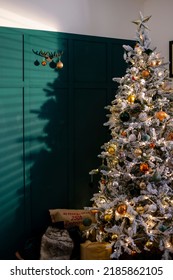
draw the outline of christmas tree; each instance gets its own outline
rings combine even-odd
[[[140,19],[132,22],[137,25],[136,38],[136,42],[134,47],[123,45],[124,51],[124,59],[128,65],[125,76],[121,78],[114,78],[113,80],[119,83],[116,95],[110,106],[105,107],[109,110],[107,125],[110,129],[111,139],[101,147],[102,150],[100,156],[102,163],[100,167],[91,171],[91,175],[99,173],[99,192],[94,194],[91,200],[93,204],[89,209],[96,214],[96,223],[91,226],[87,232],[87,235],[94,230],[96,234],[96,241],[108,241],[113,248],[113,252],[110,258],[119,259],[123,253],[133,255],[153,250],[157,247],[163,259],[170,259],[173,252],[173,140],[173,98],[171,89],[167,88],[170,82],[167,67],[168,63],[164,63],[164,58],[157,52],[155,48],[150,47],[151,41],[148,35],[149,30],[146,24],[151,16],[145,17],[140,13]]]

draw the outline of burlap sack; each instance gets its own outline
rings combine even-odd
[[[54,227],[48,227],[45,233],[42,237],[41,242],[40,259],[43,260],[54,260],[52,259],[59,260],[66,260],[70,259],[74,245],[72,240],[67,230],[62,229],[58,229]]]

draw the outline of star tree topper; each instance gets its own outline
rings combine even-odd
[[[138,32],[142,26],[147,29],[149,30],[148,26],[145,24],[151,17],[152,16],[148,16],[144,17],[140,11],[140,19],[133,21],[132,22],[136,24],[137,26],[138,24]]]

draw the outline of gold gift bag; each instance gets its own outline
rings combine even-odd
[[[112,252],[112,248],[110,247],[110,243],[104,242],[95,242],[87,241],[84,243],[80,244],[80,252],[81,260],[109,260]]]

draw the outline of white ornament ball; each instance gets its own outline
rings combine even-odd
[[[132,142],[136,141],[136,135],[135,134],[131,134],[129,137],[129,141]]]
[[[141,79],[140,83],[142,84],[140,85],[145,85],[146,81],[143,79]]]
[[[139,120],[143,122],[147,120],[148,116],[145,112],[144,113],[140,113],[139,116]]]
[[[151,204],[148,208],[148,211],[155,212],[156,212],[157,208],[158,207],[154,204],[152,206]]]

